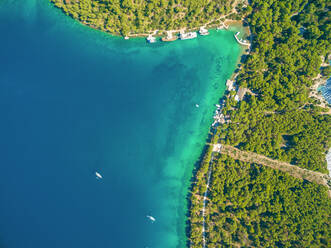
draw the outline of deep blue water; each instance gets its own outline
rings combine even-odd
[[[185,246],[186,197],[194,163],[200,155],[212,118],[213,106],[223,94],[225,81],[233,73],[240,50],[233,38],[233,32],[213,32],[211,36],[188,41],[147,45],[143,39],[126,41],[85,27],[67,17],[45,0],[4,1],[0,2],[0,113],[1,117],[0,126],[0,247],[11,248],[88,248],[92,247],[109,248],[155,247],[168,248]],[[98,181],[94,174],[97,170],[105,177]],[[150,214],[157,219],[153,224],[145,216]]]

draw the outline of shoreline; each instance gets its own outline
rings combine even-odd
[[[125,34],[117,33],[113,33],[105,29],[102,29],[88,23],[75,18],[70,14],[64,12],[62,8],[59,8],[63,13],[84,26],[94,29],[118,38],[124,38],[126,41],[130,38],[145,38],[152,35],[158,38],[162,38],[167,37],[168,32],[175,35],[179,35],[181,31],[182,32],[194,32],[192,31],[198,32],[201,27],[204,27],[213,30],[218,30],[218,28],[228,30],[232,27],[239,26],[244,29],[245,34],[250,38],[250,31],[249,26],[246,21],[247,27],[244,24],[245,20],[243,17],[239,20],[234,20],[226,17],[233,15],[238,13],[234,7],[231,12],[225,15],[219,17],[206,23],[202,24],[198,27],[188,28],[185,27],[173,30],[151,30],[146,33],[131,33]],[[57,8],[57,6],[53,6]],[[168,42],[170,41],[165,41]]]
[[[217,126],[213,126],[215,122],[210,125],[208,136],[205,140],[206,142],[201,154],[198,159],[192,173],[191,183],[190,184],[188,196],[187,195],[188,201],[187,205],[188,207],[188,224],[186,229],[187,231],[187,239],[188,247],[191,247],[191,243],[190,236],[192,228],[190,219],[191,217],[192,195],[193,189],[199,181],[197,178],[204,178],[205,186],[206,190],[203,192],[199,192],[202,193],[194,196],[202,201],[202,229],[203,247],[206,247],[205,226],[205,220],[204,220],[206,212],[204,207],[207,205],[208,197],[208,192],[210,180],[212,176],[212,167],[211,163],[213,156],[212,157],[213,149],[211,144],[215,143],[213,141],[217,132]],[[251,44],[249,47],[244,46],[237,42],[240,47],[241,51],[237,59],[237,65],[234,71],[231,75],[227,81],[231,80],[233,84],[234,84],[239,73],[238,72],[243,64],[240,62],[243,56],[247,56],[251,51]],[[219,98],[217,105],[219,104],[221,108],[217,108],[214,112],[214,117],[217,111],[222,113],[225,102],[228,98],[230,96],[230,92],[227,85],[223,96]],[[238,26],[238,24],[243,25],[239,28],[243,28],[247,37],[250,37],[250,45],[252,40],[252,38],[249,26],[245,28],[243,24],[245,20],[236,21],[231,19],[231,22],[226,30],[227,30],[232,26]],[[204,164],[208,164],[207,168],[204,168]],[[201,174],[202,169],[205,173]],[[218,120],[217,124],[221,123]]]
[[[192,196],[195,196],[196,200],[202,201],[202,210],[200,214],[202,218],[201,227],[202,225],[202,231],[201,235],[202,239],[202,246],[206,248],[205,221],[205,217],[206,211],[205,207],[208,203],[208,193],[210,181],[212,177],[212,163],[214,150],[212,145],[217,131],[217,125],[215,128],[214,123],[210,126],[209,135],[205,146],[198,162],[197,163],[198,167],[194,169],[190,191],[188,197],[189,201],[188,205],[192,207]],[[308,98],[312,98],[314,97],[321,102],[313,105],[328,109],[324,112],[320,113],[331,115],[331,107],[330,105],[319,90],[319,88],[327,83],[328,78],[319,73],[317,77],[312,80],[314,84],[309,89],[309,94]],[[244,26],[244,18],[239,21],[229,20],[231,26],[242,24],[241,28],[245,28],[246,34],[249,40],[249,46],[238,43],[242,48],[242,52],[238,58],[239,62],[241,57],[250,54],[252,45],[252,35],[250,31],[250,27],[246,21],[247,27]],[[228,79],[235,87],[236,92],[238,93],[239,88],[235,81],[244,62],[239,64],[230,78]],[[224,103],[230,96],[230,92],[227,84],[224,95],[220,98],[219,103],[222,106],[217,110],[222,115]],[[191,209],[189,207],[189,223],[187,235],[188,239],[188,247],[192,246],[190,238],[191,238],[192,224],[190,220],[192,217]],[[325,156],[329,173],[331,176],[331,146]],[[206,191],[198,191],[198,194],[193,194],[193,188],[196,186],[198,182],[203,182],[202,184]],[[322,60],[321,67],[327,65],[323,58]],[[327,59],[327,60],[331,61],[331,53]],[[216,124],[224,125],[218,120]],[[251,92],[249,88],[246,88],[247,92]],[[237,37],[234,38],[238,41]]]

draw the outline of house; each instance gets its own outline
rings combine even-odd
[[[244,97],[247,91],[247,89],[243,87],[239,87],[239,89],[236,95],[235,96],[235,100],[237,101],[241,101]]]

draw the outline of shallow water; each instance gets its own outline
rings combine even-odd
[[[191,40],[147,45],[143,39],[125,41],[83,26],[64,15],[45,0],[5,1],[0,2],[0,54],[1,58],[0,77],[0,147],[1,151],[0,164],[0,246],[8,248],[109,247],[158,247],[163,248],[184,247],[186,242],[185,227],[187,204],[186,198],[194,164],[200,155],[212,120],[213,106],[224,93],[225,83],[234,70],[240,50],[233,37],[233,32],[223,31],[219,32],[213,31],[211,36]],[[153,215],[157,220],[153,224],[145,215]],[[95,171],[102,173],[102,181],[95,178]]]

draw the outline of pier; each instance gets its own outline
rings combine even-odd
[[[241,32],[237,32],[234,36],[237,42],[242,45],[246,46],[250,46],[250,43],[248,41],[244,41],[238,38],[238,36],[240,33]]]

